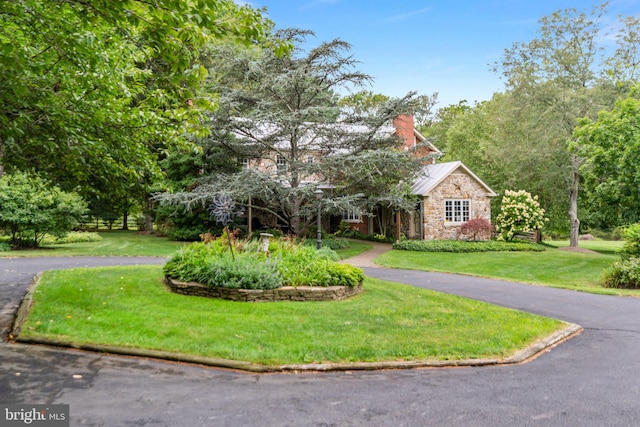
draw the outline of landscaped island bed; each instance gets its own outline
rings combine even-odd
[[[277,302],[265,304],[245,303],[179,295],[168,291],[163,282],[162,266],[135,266],[45,272],[33,296],[33,304],[20,336],[31,341],[40,338],[64,343],[108,345],[140,349],[147,349],[272,365],[332,362],[337,363],[420,360],[456,360],[494,357],[503,358],[562,328],[562,322],[467,299],[368,278],[364,282],[364,293],[348,300],[333,302]]]

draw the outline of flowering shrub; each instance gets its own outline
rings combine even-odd
[[[507,190],[502,200],[502,205],[500,214],[496,217],[496,231],[499,233],[501,238],[508,241],[513,240],[518,233],[541,229],[548,220],[544,216],[545,210],[540,207],[537,196],[533,196],[524,190],[514,191]]]

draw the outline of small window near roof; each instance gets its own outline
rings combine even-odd
[[[470,200],[445,200],[445,222],[448,223],[460,224],[465,222],[469,220],[470,214]]]

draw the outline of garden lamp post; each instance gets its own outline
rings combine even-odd
[[[317,189],[314,193],[318,204],[317,223],[317,249],[320,250],[322,246],[322,241],[321,218],[321,202],[323,194],[323,192],[321,189]]]

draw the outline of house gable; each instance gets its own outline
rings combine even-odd
[[[425,166],[423,170],[423,176],[416,180],[412,188],[414,194],[421,196],[423,205],[422,226],[424,240],[451,240],[463,237],[460,229],[462,224],[472,218],[481,218],[491,221],[491,215],[490,198],[496,195],[494,191],[462,163],[458,161]],[[483,236],[483,238],[490,238],[490,236]]]
[[[495,197],[496,193],[485,183],[467,167],[460,161],[442,163],[427,165],[422,170],[419,178],[415,180],[412,186],[413,193],[420,196],[428,196],[437,187],[447,179],[450,175],[466,175],[472,179],[477,185],[485,191],[487,197]]]

